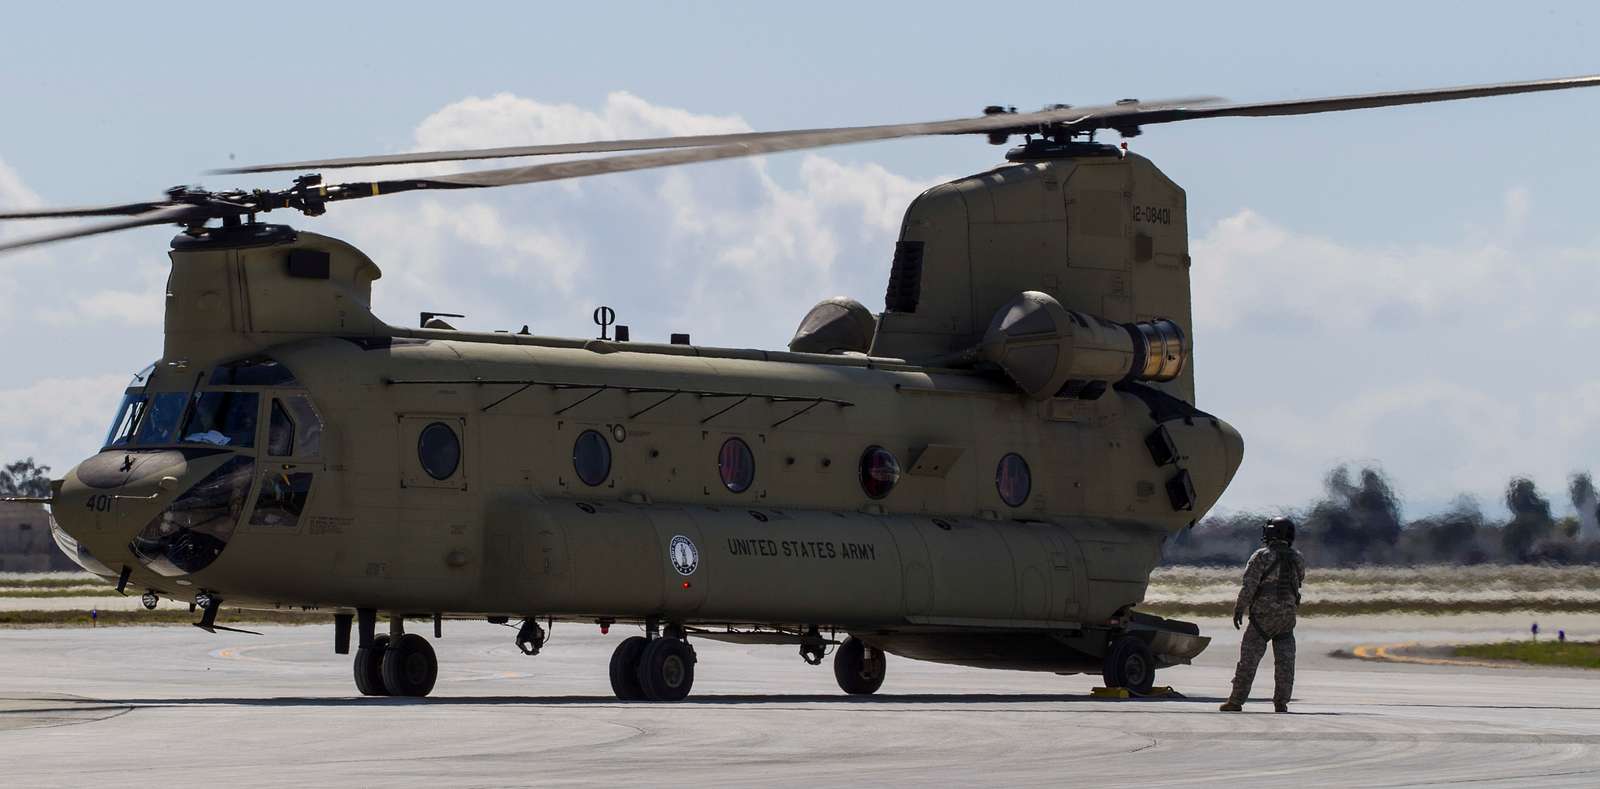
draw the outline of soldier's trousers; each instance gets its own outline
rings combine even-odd
[[[1269,641],[1267,635],[1255,622],[1251,622],[1245,629],[1231,694],[1229,700],[1235,703],[1243,703],[1248,697],[1259,664],[1265,654]],[[1273,635],[1270,640],[1274,655],[1274,701],[1287,703],[1291,698],[1295,673],[1294,665],[1296,645],[1293,628]]]

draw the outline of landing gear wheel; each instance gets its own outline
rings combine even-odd
[[[383,660],[390,639],[388,635],[380,635],[373,639],[370,646],[357,648],[354,659],[354,678],[357,689],[363,696],[379,696],[390,695],[384,681],[382,669]]]
[[[1122,636],[1111,643],[1104,662],[1103,677],[1107,687],[1123,687],[1136,694],[1147,694],[1154,687],[1155,669],[1154,657],[1148,645],[1138,637]]]
[[[390,643],[383,656],[382,663],[383,682],[390,695],[398,696],[421,697],[427,696],[434,686],[437,677],[438,665],[434,650],[425,638],[415,633],[407,633]]]
[[[640,660],[650,641],[642,636],[633,636],[623,640],[615,649],[610,661],[609,671],[611,686],[618,699],[628,701],[645,700],[645,693],[640,684],[639,673]]]
[[[654,701],[677,701],[687,697],[693,682],[696,657],[694,650],[687,642],[675,638],[663,637],[652,640],[641,655],[638,671],[638,681],[646,699]]]
[[[834,675],[840,688],[848,694],[857,695],[869,695],[874,693],[882,686],[886,671],[886,658],[884,653],[852,636],[846,638],[836,651],[833,664]]]

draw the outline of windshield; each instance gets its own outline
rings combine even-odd
[[[103,446],[108,448],[128,445],[131,439],[138,421],[142,416],[146,398],[142,393],[129,393],[124,396],[109,429]]]
[[[190,443],[203,443],[242,448],[253,448],[256,429],[259,394],[251,392],[211,391],[196,395],[191,409],[181,431],[182,441]]]

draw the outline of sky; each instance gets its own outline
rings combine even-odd
[[[170,185],[284,187],[290,174],[222,177],[204,171],[232,164],[425,149],[944,119],[976,114],[986,105],[1042,106],[1200,95],[1265,100],[1600,73],[1600,8],[1591,4],[1489,3],[1175,4],[804,3],[470,4],[276,2],[267,10],[179,4],[30,4],[9,9],[0,55],[0,209],[155,199]],[[1414,517],[1444,508],[1465,493],[1496,514],[1508,478],[1529,475],[1564,508],[1567,475],[1600,467],[1600,377],[1595,373],[1600,229],[1593,217],[1600,166],[1600,89],[1292,118],[1208,120],[1154,127],[1129,143],[1188,190],[1199,406],[1231,422],[1246,438],[1246,459],[1220,510],[1269,510],[1304,506],[1320,494],[1324,474],[1338,463],[1381,464]],[[460,327],[586,337],[595,305],[610,304],[639,340],[688,331],[698,344],[781,348],[813,302],[847,294],[878,310],[903,207],[925,187],[999,164],[1005,149],[963,137],[886,142],[482,192],[414,195],[336,205],[326,218],[273,219],[350,240],[385,270],[374,291],[375,310],[393,324],[410,324],[420,310],[467,313]],[[159,355],[167,228],[150,228],[1,257],[0,460],[31,456],[61,471],[96,450],[127,377]],[[45,230],[41,223],[9,223],[0,238]]]

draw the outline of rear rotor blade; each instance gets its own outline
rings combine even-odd
[[[1267,102],[1225,104],[1207,107],[1141,110],[1093,119],[1080,124],[1074,128],[1119,128],[1215,117],[1259,117],[1303,115],[1371,108],[1398,106],[1596,86],[1600,84],[1600,74],[1576,77],[1443,88]]]
[[[203,220],[208,214],[203,210],[190,205],[172,205],[168,204],[125,219],[86,226],[64,231],[6,242],[0,242],[0,253],[38,245],[152,225],[184,223],[193,220]]]
[[[1055,124],[1079,123],[1102,114],[1127,112],[1139,107],[1155,110],[1172,110],[1209,99],[1181,99],[1154,103],[1059,109],[1020,114],[1011,113],[948,121],[865,127],[851,127],[808,132],[775,132],[743,142],[479,171],[426,178],[371,182],[372,194],[427,189],[484,188],[560,180],[789,151],[916,136],[997,131],[1031,132]],[[340,185],[350,196],[367,197],[366,184]]]
[[[1016,128],[1023,134],[1030,128],[1077,119],[1094,112],[1124,112],[1141,108],[1149,110],[1221,101],[1215,97],[1193,97],[1156,102],[1045,110],[1033,113],[1007,113],[941,121],[865,126],[648,138],[448,151],[438,151],[327,159],[222,169],[212,172],[226,174],[421,163],[564,154],[596,153],[728,145],[748,143],[760,144],[794,137],[830,139],[837,135],[849,137],[826,145],[924,135],[974,133]]]

